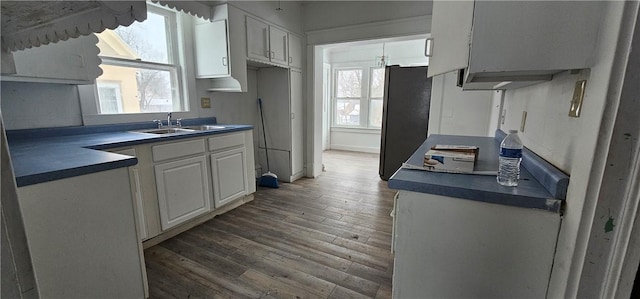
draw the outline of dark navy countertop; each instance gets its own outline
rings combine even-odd
[[[562,202],[565,197],[569,178],[562,172],[527,149],[524,150],[519,183],[518,187],[508,187],[497,184],[495,175],[482,175],[441,173],[400,168],[388,181],[388,186],[393,189],[419,192],[519,207],[542,209],[559,214]],[[498,171],[498,161],[499,141],[505,134],[497,131],[497,138],[483,137],[440,135],[430,135],[426,140],[407,161],[408,164],[422,166],[425,153],[433,146],[437,144],[460,145],[474,145],[480,148],[478,160],[475,166],[475,171]]]
[[[156,142],[219,134],[253,129],[252,125],[236,125],[222,124],[226,128],[213,130],[166,134],[156,134],[137,132],[130,132],[134,130],[153,129],[153,124],[144,123],[56,128],[17,130],[7,131],[8,144],[18,187],[108,170],[138,164],[135,157],[102,151],[107,149]],[[183,121],[183,126],[189,126],[205,124],[216,124],[215,118],[200,119]]]

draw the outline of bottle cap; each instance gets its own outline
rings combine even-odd
[[[518,133],[518,130],[509,130],[509,133]]]

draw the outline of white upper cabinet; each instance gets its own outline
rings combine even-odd
[[[230,75],[228,48],[228,40],[226,19],[209,22],[196,23],[194,26],[194,35],[196,63],[196,78],[213,78],[226,76]]]
[[[231,92],[248,92],[247,80],[246,53],[245,18],[243,12],[229,4],[221,4],[213,8],[211,21],[207,21],[193,17],[194,51],[196,70],[196,79],[209,79],[208,91]]]
[[[468,66],[469,52],[469,43],[472,24],[474,3],[471,1],[434,1],[433,5],[432,26],[432,30],[431,34],[433,41],[432,57],[429,61],[428,76],[432,76],[458,70]]]
[[[596,1],[434,1],[432,24],[433,49],[429,70],[429,77],[463,68],[464,72],[461,82],[464,89],[500,89],[515,88],[550,80],[554,74],[567,70],[588,68],[593,65],[593,51],[599,28],[602,3]]]
[[[289,66],[288,36],[288,32],[279,28],[249,16],[247,16],[246,21],[247,53],[247,58],[256,61],[283,66]]]
[[[271,62],[284,65],[288,65],[288,61],[289,55],[288,56],[287,37],[287,32],[272,26],[270,26],[269,31],[269,44],[270,48],[271,56],[270,55]]]
[[[247,16],[246,21],[247,49],[247,57],[263,61],[269,61],[271,55],[269,47],[269,25],[265,23],[255,19]]]
[[[13,57],[15,64],[15,74],[1,76],[3,81],[41,82],[46,83],[87,84],[91,84],[103,71],[98,67],[101,61],[98,57],[99,50],[96,45],[99,39],[92,35],[50,44],[14,52]]]
[[[297,68],[302,68],[303,54],[302,39],[298,36],[289,32],[288,37],[289,45],[288,43],[289,56],[288,63],[290,67]]]

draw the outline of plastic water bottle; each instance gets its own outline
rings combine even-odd
[[[520,172],[520,165],[522,157],[523,144],[518,136],[518,130],[509,130],[509,134],[504,138],[500,145],[499,162],[499,166],[497,178],[498,183],[504,186],[517,186]]]

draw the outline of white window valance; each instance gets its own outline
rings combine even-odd
[[[211,7],[200,2],[196,1],[172,1],[156,0],[152,0],[152,2],[168,7],[172,9],[186,13],[205,19],[212,19],[211,11]],[[211,3],[215,3],[220,1],[210,1]]]
[[[0,1],[2,36],[2,49],[6,51],[16,51],[69,39],[102,31],[107,28],[113,29],[121,25],[129,25],[135,21],[142,21],[146,19],[146,3],[142,1],[95,1]]]

